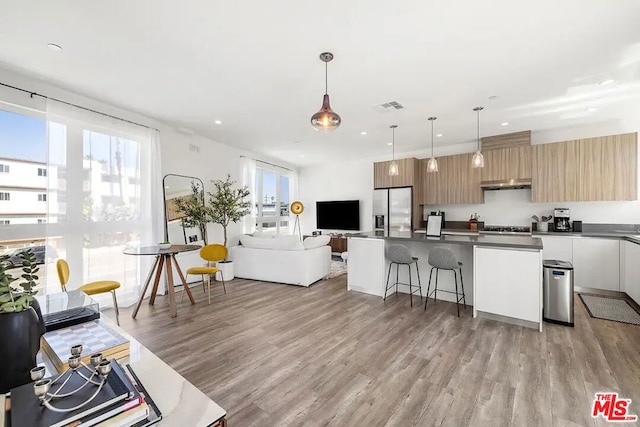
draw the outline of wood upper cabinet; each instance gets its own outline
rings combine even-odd
[[[490,181],[512,179],[532,179],[531,172],[532,152],[531,145],[522,145],[520,146],[488,150],[484,151],[485,166],[482,170],[482,181]]]
[[[440,157],[438,160],[439,171],[436,173],[430,173],[426,172],[426,164],[428,159],[423,159],[421,163],[423,177],[423,200],[425,205],[454,204],[471,204],[483,202],[483,192],[480,187],[481,175],[481,169],[471,167],[472,153],[459,155]]]
[[[410,158],[406,159],[396,159],[399,171],[399,176],[389,176],[388,172],[391,161],[377,162],[374,163],[374,189],[413,186],[416,180],[415,176],[417,169],[415,164],[419,161],[414,158]]]
[[[637,200],[637,133],[625,134],[568,141],[558,143],[537,145],[533,146],[532,177],[532,202],[580,201],[610,201]]]

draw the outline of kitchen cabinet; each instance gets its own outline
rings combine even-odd
[[[633,243],[628,241],[624,241],[620,244],[624,246],[622,251],[623,257],[621,264],[621,269],[622,279],[621,290],[623,291],[637,303],[640,304],[640,244]]]
[[[620,240],[616,239],[592,238],[574,238],[572,240],[574,275],[574,284],[579,287],[615,291],[620,291]]]
[[[530,144],[521,146],[488,150],[484,151],[485,166],[482,170],[482,181],[490,181],[514,179],[531,179],[531,152],[532,150]]]
[[[417,170],[416,165],[418,160],[414,158],[409,158],[405,159],[396,159],[399,171],[399,176],[389,176],[388,172],[391,161],[377,162],[374,163],[374,189],[383,188],[389,188],[413,186],[415,181],[415,175]]]
[[[545,236],[541,237],[543,244],[543,259],[549,259],[573,262],[573,239],[568,236],[563,237]]]
[[[473,204],[482,203],[484,195],[480,186],[481,177],[481,169],[471,167],[472,153],[452,156],[446,156],[438,158],[439,171],[436,173],[429,173],[423,170],[422,174],[423,178],[423,200],[425,205],[458,204]],[[426,170],[426,163],[428,159],[423,159],[420,167]]]
[[[637,200],[637,133],[624,134],[532,146],[532,202],[589,201],[610,201]]]

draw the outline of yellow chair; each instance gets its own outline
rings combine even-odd
[[[115,290],[120,287],[120,283],[116,281],[96,281],[84,285],[78,288],[83,292],[88,295],[100,294],[101,293],[111,292],[113,299],[115,313],[118,326],[119,326],[119,310],[117,302]],[[56,265],[59,279],[63,292],[67,292],[66,286],[69,280],[69,264],[63,259],[59,259]]]
[[[207,261],[207,266],[196,267],[192,267],[187,270],[187,275],[201,275],[203,282],[203,292],[204,290],[204,275],[208,276],[207,284],[208,286],[208,302],[211,303],[211,275],[220,272],[221,274],[224,292],[226,295],[226,290],[224,278],[222,271],[215,267],[208,265],[213,262],[217,262],[225,260],[227,256],[227,249],[225,246],[218,244],[211,244],[203,247],[200,251],[200,257],[206,261]],[[182,298],[184,295],[184,291],[183,289]]]

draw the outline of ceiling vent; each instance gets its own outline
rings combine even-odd
[[[374,110],[375,109],[379,112],[384,113],[395,110],[399,110],[404,108],[401,104],[396,101],[391,101],[389,102],[374,106]]]

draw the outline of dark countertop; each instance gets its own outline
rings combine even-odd
[[[636,234],[631,234],[627,232],[606,232],[601,232],[534,232],[531,234],[535,237],[569,237],[578,238],[582,237],[589,238],[607,238],[625,240],[633,243],[640,244],[640,233]]]
[[[435,237],[428,237],[423,233],[391,231],[372,231],[372,232],[348,234],[348,237],[375,238],[389,240],[408,240],[417,242],[468,245],[475,246],[541,250],[543,246],[540,238],[536,237],[517,235],[490,235],[486,234],[478,235],[444,235],[439,238]]]

